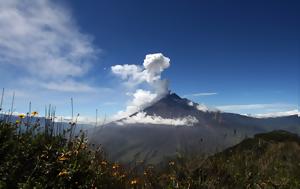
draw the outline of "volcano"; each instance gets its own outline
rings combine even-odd
[[[126,163],[133,163],[138,160],[149,163],[159,163],[164,159],[179,153],[188,153],[208,155],[218,152],[226,148],[234,145],[246,138],[256,134],[276,130],[285,130],[300,134],[300,118],[296,115],[272,118],[255,118],[237,114],[221,112],[215,109],[210,109],[205,106],[181,97],[174,93],[170,93],[150,106],[123,119],[109,123],[90,132],[91,133],[91,142],[95,144],[101,144],[106,150],[113,161],[118,161]]]

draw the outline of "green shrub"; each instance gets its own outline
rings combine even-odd
[[[53,136],[49,136],[42,132],[33,134],[35,129],[29,129],[25,132],[18,133],[18,128],[21,125],[8,123],[0,123],[0,176],[1,180],[0,185],[1,188],[85,188],[92,188],[96,186],[103,188],[123,188],[124,184],[124,174],[119,170],[112,169],[113,164],[109,163],[104,157],[102,149],[91,150],[83,133],[78,137],[68,141],[63,135]]]

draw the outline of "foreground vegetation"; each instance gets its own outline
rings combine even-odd
[[[46,122],[46,127],[41,127],[38,120],[29,124],[24,122],[23,116],[16,123],[0,122],[0,188],[115,188],[119,189],[126,188],[151,188],[155,189],[164,188],[267,188],[300,188],[300,140],[298,136],[284,131],[278,131],[258,135],[220,153],[208,158],[199,157],[195,155],[191,156],[184,156],[180,154],[173,159],[168,160],[158,166],[146,165],[138,161],[135,166],[126,166],[108,161],[101,147],[97,147],[90,144],[82,131],[76,137],[73,130],[76,123],[70,123],[70,127],[58,133],[52,132],[56,126],[52,121]]]

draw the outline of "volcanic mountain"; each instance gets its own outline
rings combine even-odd
[[[112,122],[96,129],[91,132],[91,143],[100,144],[106,149],[112,160],[130,163],[129,160],[141,160],[150,163],[158,163],[164,158],[181,152],[202,154],[209,155],[236,144],[245,138],[260,133],[275,130],[285,130],[296,133],[300,133],[300,118],[296,115],[283,117],[269,118],[256,118],[230,113],[224,113],[217,110],[211,110],[204,106],[180,97],[174,93],[170,93],[150,106],[140,111],[133,114],[127,118]]]

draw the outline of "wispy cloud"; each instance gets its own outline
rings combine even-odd
[[[61,91],[63,88],[56,85],[53,83],[68,83],[72,85],[64,90],[72,89],[77,86],[85,91],[91,90],[91,86],[86,83],[76,84],[77,81],[73,78],[84,76],[89,71],[97,57],[99,50],[93,45],[91,36],[82,33],[79,29],[72,17],[71,13],[66,8],[53,3],[52,1],[44,0],[27,0],[23,1],[13,0],[1,0],[0,5],[0,65],[8,65],[17,72],[21,74],[23,78],[38,79],[40,83],[44,83],[42,87]]]
[[[101,105],[106,106],[112,106],[117,105],[117,102],[105,102]]]
[[[292,115],[296,115],[300,116],[300,113],[298,109],[294,109],[296,110],[284,111],[278,112],[274,112],[259,114],[255,114],[254,117],[261,118],[275,117],[288,116]]]
[[[202,93],[198,93],[188,94],[184,95],[184,97],[194,97],[205,96],[210,96],[219,94],[216,92],[200,92]]]
[[[289,104],[285,104],[275,103],[273,104],[246,104],[232,105],[228,105],[216,106],[216,108],[221,110],[224,111],[232,111],[249,110],[266,109],[277,109],[288,108],[292,108],[296,106]]]
[[[83,93],[96,92],[100,90],[102,91],[110,89],[106,88],[93,87],[88,84],[84,82],[78,81],[74,81],[73,79],[57,80],[59,81],[53,80],[48,80],[48,82],[41,81],[37,79],[31,78],[26,78],[22,80],[22,83],[27,86],[33,86],[38,87],[49,90],[59,92],[70,92]]]

